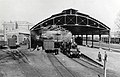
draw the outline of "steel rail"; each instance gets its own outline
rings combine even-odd
[[[92,63],[96,65],[98,65],[102,67],[104,66],[100,63],[96,61],[82,53],[81,54],[81,59],[84,58],[82,59],[87,60]]]
[[[29,63],[30,62],[26,62],[26,60],[28,60],[27,61],[29,61],[26,55],[21,51],[17,49],[13,49],[15,50],[13,51],[21,52],[18,54],[22,56],[22,57],[25,57],[21,59],[23,60],[22,61],[24,62],[20,63],[20,62],[14,65],[18,68],[20,68],[20,69],[24,76],[25,75],[27,77],[35,77],[32,75],[29,74],[34,74],[35,76],[36,77],[36,76],[39,77],[45,77],[43,76],[42,76],[39,70],[40,69],[35,68],[35,67],[30,65]],[[11,49],[9,50],[5,50],[7,51],[1,50],[6,53],[6,56],[4,56],[1,58],[0,59],[1,60],[7,57],[9,57],[16,58],[16,60],[20,60],[14,56],[16,55],[14,54],[15,55],[10,55],[13,53],[9,53],[7,52],[12,52],[13,50]],[[27,59],[25,60],[23,59],[26,58],[24,59]]]
[[[1,60],[7,57],[11,57],[16,60],[18,60],[22,59],[23,62],[28,63],[29,63],[29,61],[27,57],[23,52],[18,49],[11,49],[7,50],[3,50],[1,51],[6,53],[6,56],[1,57],[0,60]],[[14,51],[18,52],[16,54],[12,52]],[[18,57],[18,55],[19,55],[19,56]],[[21,56],[21,57],[20,58],[20,56]]]
[[[87,62],[87,61],[83,60],[80,58],[75,59],[75,58],[71,58],[71,60],[73,60],[75,62],[91,70],[95,71],[96,72],[103,75],[103,69],[91,63]],[[99,71],[99,70],[101,70]],[[101,71],[101,72],[100,72]]]
[[[21,72],[27,77],[44,77],[39,70],[40,69],[34,68],[36,67],[29,65],[31,64],[25,63],[20,63],[15,65],[19,68],[20,68]]]
[[[73,71],[71,71],[62,63],[54,56],[56,55],[51,54],[47,54],[48,57],[53,66],[53,68],[54,66],[56,70],[61,76],[62,77],[77,77],[71,72]]]

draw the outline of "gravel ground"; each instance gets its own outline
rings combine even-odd
[[[98,77],[96,76],[100,73],[98,73],[83,66],[71,60],[71,59],[60,53],[61,54],[57,55],[58,59],[63,63],[65,63],[63,64],[67,66],[65,67],[67,67],[73,71],[81,77]]]
[[[41,51],[28,52],[28,50],[24,47],[23,46],[21,50],[20,48],[18,49],[23,51],[21,52],[24,52],[28,58],[29,59],[29,63],[25,63],[21,61],[17,61],[16,59],[16,61],[10,58],[10,57],[0,60],[0,77],[59,77],[54,69],[54,68],[47,57],[46,53]],[[0,54],[3,55],[5,55],[5,53]],[[1,50],[0,52],[2,52]]]
[[[31,65],[36,68],[39,69],[43,76],[44,77],[59,77],[57,74],[57,73],[49,60],[45,52],[43,51],[34,51],[36,52],[32,52],[36,54],[36,56],[30,57],[30,65]]]
[[[17,63],[15,61],[10,58],[7,58],[3,60],[0,62],[0,73],[1,71],[0,77],[25,77],[22,73],[20,69],[15,65]]]
[[[19,61],[19,62],[12,59],[10,57],[0,60],[0,77],[59,77],[59,76],[52,65],[47,56],[45,52],[40,50],[40,51],[29,52],[29,50],[25,48],[27,47],[22,46],[20,50],[26,54],[29,60],[29,63],[25,63],[21,61]],[[95,71],[89,69],[79,64],[72,61],[71,59],[60,53],[59,55],[56,55],[59,60],[64,63],[65,66],[72,70],[76,75],[76,77],[98,77],[98,75],[99,73]],[[108,56],[107,69],[107,77],[119,77],[120,69],[119,65],[120,63],[119,61],[120,59],[118,56],[120,56],[120,54],[119,54],[112,52],[107,52],[109,57]],[[82,52],[85,51],[83,52],[90,55],[88,56],[92,56],[95,60],[97,57],[98,50],[86,48],[84,47],[82,47],[80,48]],[[1,51],[0,52],[0,58],[6,54]],[[117,71],[117,75],[116,73]],[[102,75],[100,76],[102,77]],[[89,53],[90,52],[92,53]]]

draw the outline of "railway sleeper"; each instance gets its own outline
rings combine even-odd
[[[29,63],[29,61],[26,55],[20,51],[16,49],[9,49],[11,50],[7,50],[6,53],[7,54],[9,54],[5,57],[3,58],[5,58],[9,56],[10,57],[12,57],[12,59],[17,60],[20,62],[21,62],[21,61],[25,63]]]

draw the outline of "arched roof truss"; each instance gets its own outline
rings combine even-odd
[[[80,13],[76,10],[74,9],[66,9],[68,10],[63,10],[61,13],[53,15],[50,17],[40,22],[31,28],[31,30],[40,30],[42,26],[43,27],[46,27],[50,25],[59,25],[64,28],[72,32],[72,34],[77,35],[84,34],[82,35],[87,34],[89,35],[90,34],[99,35],[97,34],[102,34],[104,35],[109,34],[110,28],[106,26],[106,25],[99,21],[93,18],[88,15]]]

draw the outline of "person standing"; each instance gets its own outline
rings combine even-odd
[[[107,61],[107,54],[105,50],[104,60]]]
[[[27,46],[29,50],[30,48],[30,41],[28,37],[27,39]]]
[[[33,51],[37,48],[37,50],[39,50],[38,47],[39,41],[39,37],[40,36],[36,35],[36,39],[34,40]]]
[[[100,51],[98,54],[98,61],[100,61],[101,63],[102,59]]]

